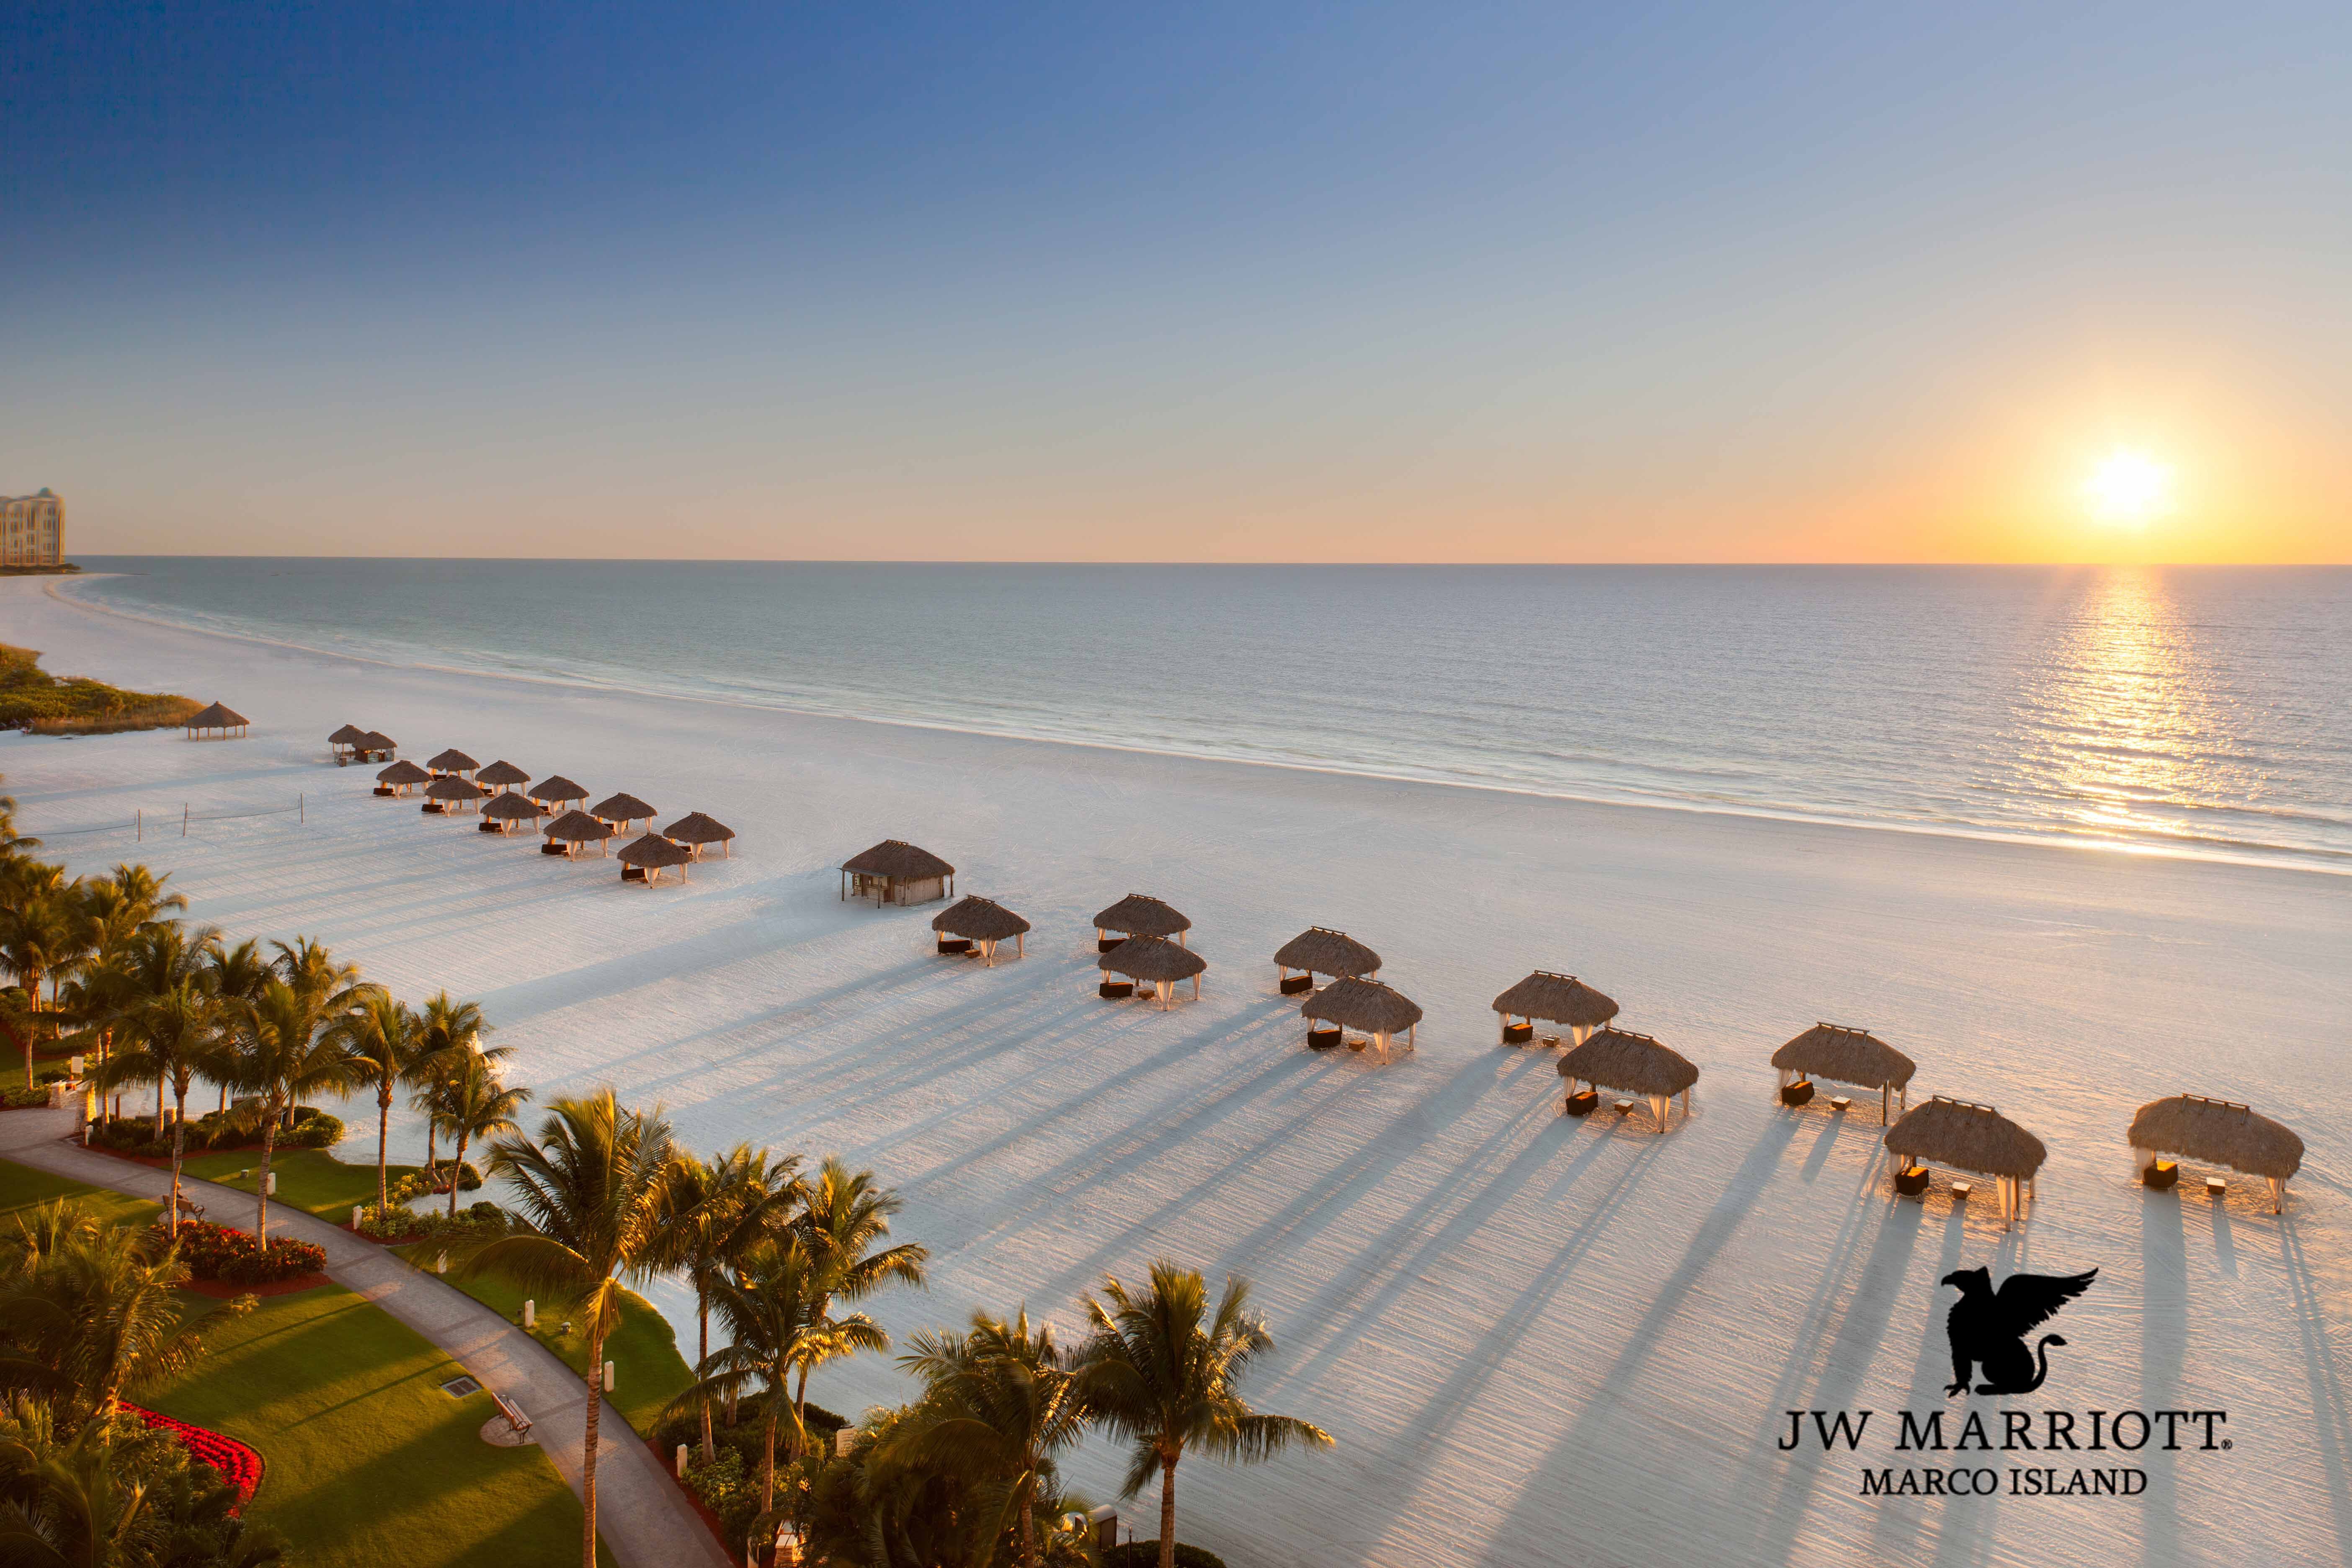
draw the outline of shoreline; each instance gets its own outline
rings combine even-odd
[[[215,638],[373,668],[418,672],[663,701],[693,702],[728,710],[782,714],[806,720],[864,724],[1022,743],[1266,769],[1638,811],[1652,811],[2085,853],[2186,861],[2352,878],[2352,853],[2314,849],[2191,847],[2160,843],[2125,843],[2057,833],[2039,834],[1954,825],[1881,820],[1684,800],[1633,799],[1462,779],[1435,778],[1340,764],[1162,748],[862,712],[804,708],[696,691],[622,685],[517,671],[386,658],[253,633],[229,630],[91,602],[63,591],[64,582],[44,584],[46,595],[75,610],[198,637]],[[121,573],[84,573],[72,581],[98,581]]]

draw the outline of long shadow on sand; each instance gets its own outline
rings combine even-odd
[[[2352,1403],[2339,1371],[2326,1301],[2309,1264],[2296,1216],[2291,1213],[2279,1217],[2279,1230],[2315,1415],[2316,1445],[2326,1484],[2340,1561],[2352,1561],[2352,1478],[2347,1478],[2347,1457],[2352,1457]]]

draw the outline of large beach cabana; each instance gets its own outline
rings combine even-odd
[[[584,787],[562,775],[552,775],[541,781],[527,792],[530,798],[551,809],[560,809],[574,804],[584,805],[589,795]]]
[[[1885,1135],[1885,1147],[1903,1163],[1897,1173],[1897,1191],[1910,1196],[1925,1193],[1928,1162],[1993,1178],[2004,1227],[2021,1216],[2034,1194],[2034,1176],[2048,1152],[2042,1141],[1990,1106],[1938,1096],[1906,1113]]]
[[[452,774],[470,777],[481,765],[467,754],[453,747],[446,750],[428,760],[425,765],[437,774]]]
[[[481,807],[482,821],[478,830],[482,832],[509,834],[517,830],[526,822],[537,824],[543,813],[539,805],[518,793],[501,792],[490,797]]]
[[[394,762],[376,774],[377,784],[373,793],[380,796],[404,796],[413,787],[432,782],[434,775],[413,762],[403,760]]]
[[[450,772],[434,778],[424,789],[426,800],[422,809],[425,813],[441,815],[461,812],[467,805],[488,796],[492,793],[467,779]]]
[[[694,857],[689,849],[660,836],[649,832],[622,847],[617,856],[622,864],[622,880],[658,883],[662,870],[674,868],[679,870],[682,879],[691,879],[687,868]]]
[[[383,732],[371,731],[365,734],[356,747],[356,760],[390,762],[395,758],[398,748],[397,741]]]
[[[1598,1028],[1608,1024],[1621,1010],[1615,1001],[1571,975],[1538,970],[1494,998],[1492,1008],[1501,1017],[1501,1044],[1522,1045],[1533,1038],[1535,1021],[1540,1019],[1567,1026],[1571,1047],[1583,1045]]]
[[[1188,948],[1157,936],[1130,937],[1098,957],[1098,967],[1108,974],[1126,975],[1130,982],[1153,986],[1160,1008],[1169,1008],[1174,984],[1186,978],[1192,980],[1192,998],[1197,1001],[1200,992],[1199,977],[1206,967],[1205,961]],[[1127,994],[1129,989],[1107,979],[1098,989],[1106,998]]]
[[[1817,1079],[1877,1089],[1882,1097],[1882,1126],[1890,1124],[1892,1106],[1901,1103],[1907,1110],[1907,1084],[1916,1072],[1916,1063],[1905,1054],[1863,1029],[1819,1022],[1776,1050],[1770,1063],[1780,1073],[1780,1091],[1785,1104],[1803,1104],[1811,1098],[1811,1080]]]
[[[735,835],[733,830],[699,811],[691,813],[660,831],[662,837],[688,847],[695,858],[699,859],[705,847],[713,844],[722,845],[724,857],[731,858],[731,842]]]
[[[1314,976],[1318,973],[1335,979],[1376,976],[1382,962],[1376,951],[1335,929],[1313,926],[1284,944],[1273,957],[1279,973],[1279,989],[1283,994],[1295,994],[1314,990]]]
[[[1350,1027],[1370,1037],[1383,1062],[1390,1059],[1393,1039],[1398,1034],[1405,1035],[1408,1050],[1416,1049],[1415,1035],[1423,1013],[1419,1005],[1383,983],[1357,976],[1342,976],[1301,1004],[1301,1016],[1310,1022],[1307,1043],[1315,1049],[1339,1046]],[[1319,1021],[1330,1026],[1322,1030],[1312,1026]]]
[[[887,904],[909,905],[951,896],[955,868],[937,856],[903,840],[882,841],[842,863],[842,899],[872,897],[877,908]]]
[[[335,731],[328,737],[331,753],[339,766],[347,765],[357,757],[362,747],[368,738],[368,732],[354,725],[347,723]]]
[[[1604,1088],[1646,1098],[1660,1134],[1666,1131],[1672,1100],[1680,1094],[1686,1121],[1690,1114],[1688,1093],[1701,1073],[1696,1065],[1653,1037],[1612,1026],[1601,1027],[1561,1055],[1556,1071],[1572,1084],[1563,1109],[1568,1115],[1584,1115],[1598,1107],[1598,1090]],[[1630,1109],[1631,1102],[1621,1102],[1620,1111]],[[1579,1082],[1588,1086],[1580,1091],[1572,1087]]]
[[[608,797],[590,809],[590,814],[611,824],[619,831],[626,832],[632,824],[643,822],[649,830],[656,811],[650,805],[623,791]]]
[[[976,948],[985,965],[992,967],[995,950],[1003,940],[1015,940],[1017,956],[1025,955],[1025,934],[1032,929],[1031,922],[987,898],[974,895],[965,897],[932,919],[930,925],[938,934],[938,950],[941,954],[967,952]]]
[[[1184,915],[1162,900],[1150,896],[1131,893],[1094,916],[1098,952],[1109,952],[1128,938],[1177,938],[1181,945],[1189,945],[1186,936],[1192,922]]]
[[[216,700],[183,721],[188,739],[230,738],[233,731],[240,738],[247,733],[250,721]]]
[[[613,826],[583,811],[573,809],[557,817],[542,830],[549,842],[542,845],[541,853],[569,856],[577,856],[583,846],[592,843],[598,845],[600,856],[604,853],[604,844],[616,835]]]
[[[479,769],[474,775],[476,782],[491,786],[502,792],[526,784],[530,782],[530,775],[523,770],[502,758]]]
[[[2284,1125],[2242,1104],[2183,1093],[2141,1106],[2129,1126],[2128,1140],[2144,1181],[2152,1187],[2170,1187],[2177,1178],[2177,1165],[2181,1159],[2224,1167],[2265,1180],[2276,1212],[2283,1213],[2286,1184],[2299,1170],[2305,1149],[2302,1138]]]

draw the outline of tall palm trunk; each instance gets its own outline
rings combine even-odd
[[[698,1378],[707,1375],[705,1369],[709,1359],[709,1313],[708,1282],[698,1283],[698,1358],[695,1371]],[[702,1460],[706,1465],[713,1462],[715,1452],[711,1403],[707,1394],[701,1399],[700,1420]]]
[[[265,1250],[268,1245],[267,1228],[271,1168],[277,1129],[277,1121],[274,1112],[264,1122],[264,1139],[258,1184],[256,1238],[258,1247]]]
[[[379,1197],[377,1214],[379,1224],[389,1208],[387,1153],[389,1113],[393,1101],[392,1084],[388,1079],[379,1089],[379,1154],[377,1165]]]
[[[466,1131],[462,1128],[457,1132],[456,1148],[449,1181],[448,1217],[455,1222],[464,1163],[464,1156],[468,1141]]]
[[[765,1411],[761,1482],[761,1511],[763,1515],[773,1509],[773,1500],[777,1426],[776,1408],[782,1385],[780,1381],[765,1403]]]
[[[1163,1456],[1162,1462],[1163,1479],[1160,1514],[1159,1553],[1159,1568],[1174,1568],[1175,1528],[1175,1480],[1178,1458],[1172,1456]]]
[[[169,1236],[175,1242],[179,1226],[184,1141],[185,1104],[188,1084],[184,1079],[174,1079],[175,1101],[177,1108],[173,1127],[171,1196],[169,1213]]]
[[[591,1321],[588,1366],[585,1377],[586,1395],[585,1429],[583,1465],[583,1492],[584,1518],[583,1568],[596,1568],[596,1465],[602,1399],[603,1329]]]

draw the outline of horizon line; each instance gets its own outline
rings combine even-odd
[[[1574,569],[1579,570],[1964,569],[2016,570],[2154,568],[2171,570],[2336,570],[2352,567],[2352,560],[2247,562],[2070,560],[2066,561],[1887,560],[1560,561],[1347,561],[1316,560],[1216,561],[1183,560],[1160,561],[1019,558],[854,558],[850,557],[467,555],[92,552],[89,558],[110,560],[389,562],[646,565],[964,566],[1263,568],[1458,569],[1470,570]],[[71,576],[73,573],[55,568],[37,568],[37,574]]]

